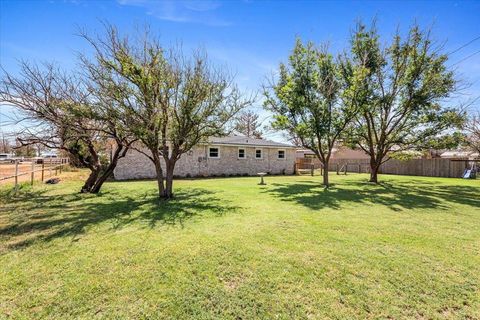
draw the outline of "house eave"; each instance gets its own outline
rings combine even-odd
[[[242,144],[218,143],[202,143],[202,145],[215,146],[224,146],[239,147],[243,147],[262,148],[283,149],[293,149],[297,148],[295,146],[283,145],[274,146],[270,145],[247,144]]]

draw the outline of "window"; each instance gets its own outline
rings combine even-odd
[[[305,153],[304,158],[309,159],[314,159],[315,157],[315,155],[313,154],[306,154]]]
[[[260,149],[256,149],[255,152],[255,158],[258,159],[262,159],[262,150]]]
[[[285,150],[278,150],[278,159],[285,159]]]
[[[209,147],[209,158],[218,158],[220,157],[219,148],[215,147],[211,147],[210,149]]]
[[[245,149],[240,149],[239,147],[238,152],[238,159],[244,159],[246,158]]]

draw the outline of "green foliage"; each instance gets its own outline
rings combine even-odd
[[[357,91],[356,87],[361,81],[364,73],[355,71],[356,76],[348,79],[350,83],[345,82],[341,75],[352,66],[335,58],[326,50],[326,46],[319,48],[310,42],[304,44],[298,38],[287,65],[281,64],[279,68],[279,78],[272,88],[264,91],[266,99],[263,105],[274,114],[273,128],[287,131],[291,137],[300,142],[302,147],[313,150],[322,163],[328,163],[334,144],[342,135],[346,127],[355,115],[357,111],[356,106],[351,102]]]
[[[96,51],[96,62],[87,64],[91,75],[99,85],[99,96],[117,106],[124,116],[125,130],[142,143],[138,148],[155,163],[160,197],[172,198],[173,171],[177,160],[196,145],[210,137],[224,134],[226,125],[237,112],[251,103],[251,99],[245,99],[234,84],[228,74],[222,70],[213,66],[204,54],[196,53],[186,57],[179,48],[164,49],[156,38],[147,33],[140,41],[134,41],[127,37],[121,38],[114,27],[107,27],[105,39],[93,39],[85,35]],[[167,174],[164,181],[164,168]],[[144,146],[149,150],[144,152]]]
[[[374,25],[369,29],[361,22],[352,36],[348,67],[343,74],[347,79],[361,75],[356,96],[352,98],[363,110],[350,130],[350,143],[356,143],[370,155],[375,163],[380,164],[388,153],[405,150],[427,148],[429,142],[440,135],[451,134],[454,129],[462,126],[466,116],[456,109],[442,106],[443,102],[454,92],[456,85],[455,74],[446,67],[447,56],[440,53],[431,40],[429,31],[424,31],[415,25],[411,27],[407,36],[403,38],[399,32],[394,36],[390,44],[385,47],[381,46],[378,33]]]
[[[425,153],[421,151],[407,150],[409,151],[404,151],[394,152],[390,154],[390,158],[402,161],[406,161],[418,158],[421,158]]]
[[[452,133],[433,137],[425,141],[422,147],[427,147],[433,149],[439,150],[446,149],[456,149],[465,145],[466,141],[466,135],[461,132],[454,132]]]

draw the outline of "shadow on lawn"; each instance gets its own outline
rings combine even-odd
[[[159,224],[183,227],[185,221],[197,215],[223,215],[238,209],[217,197],[210,191],[203,189],[185,189],[176,191],[176,196],[174,200],[166,201],[158,200],[156,193],[152,192],[141,194],[137,193],[125,197],[125,194],[111,191],[98,195],[79,194],[47,195],[46,190],[40,191],[29,191],[11,198],[5,199],[6,194],[0,194],[0,204],[9,201],[10,205],[5,208],[0,208],[0,220],[11,222],[0,229],[0,239],[6,244],[4,250],[0,241],[0,253],[6,249],[11,250],[28,246],[34,242],[39,241],[45,242],[62,237],[72,237],[72,241],[78,240],[78,236],[82,234],[88,229],[104,222],[110,223],[113,229],[119,229],[130,224],[137,223],[151,229]]]
[[[295,202],[311,209],[333,208],[340,209],[343,203],[349,203],[380,204],[388,207],[395,211],[406,209],[424,208],[449,209],[448,202],[472,206],[480,208],[479,187],[447,185],[417,180],[387,181],[377,185],[355,180],[345,180],[339,185],[335,185],[329,189],[324,189],[318,181],[303,181],[299,183],[288,184],[276,183],[271,184],[272,188],[265,190],[265,192],[272,194],[282,200]]]

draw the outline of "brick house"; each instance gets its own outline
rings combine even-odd
[[[229,136],[227,137],[213,137],[209,139],[208,143],[200,144],[187,153],[182,155],[176,164],[174,174],[180,177],[232,176],[237,175],[255,175],[260,172],[266,172],[272,174],[293,174],[295,165],[295,147],[290,145],[263,139],[257,139],[240,136]],[[117,180],[152,178],[156,176],[153,163],[143,154],[135,150],[129,150],[126,156],[120,159],[114,171],[114,175]]]

